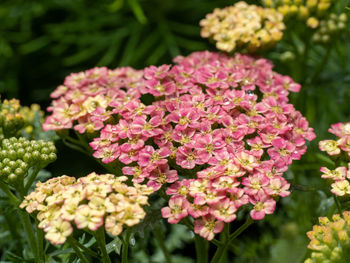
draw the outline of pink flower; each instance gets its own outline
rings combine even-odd
[[[174,223],[178,223],[181,219],[187,216],[188,214],[187,210],[189,206],[189,202],[184,198],[179,196],[176,196],[169,199],[169,206],[161,209],[162,217],[164,218],[168,218],[168,222],[174,224]]]
[[[231,222],[236,219],[236,214],[234,213],[238,210],[237,209],[234,204],[235,203],[230,202],[230,200],[226,198],[222,201],[213,205],[210,209],[210,214],[214,216],[216,219],[227,223]]]
[[[218,221],[211,215],[206,215],[194,221],[194,231],[197,235],[198,234],[209,241],[213,239],[216,233],[220,233],[223,230],[224,226],[224,222],[220,221]]]
[[[254,197],[255,198],[250,198],[250,204],[251,202],[254,206],[250,213],[252,219],[256,220],[260,220],[264,218],[266,214],[272,214],[275,209],[276,203],[273,199],[266,195],[262,194]]]

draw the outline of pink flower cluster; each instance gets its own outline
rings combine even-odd
[[[129,92],[127,87],[125,94],[136,94],[131,100],[118,97],[109,101],[107,109],[119,121],[115,124],[106,124],[99,134],[89,145],[95,150],[94,156],[106,163],[114,161],[123,166],[122,170],[125,175],[130,175],[136,183],[147,182],[147,186],[157,190],[167,183],[172,185],[166,188],[166,194],[170,197],[168,206],[162,209],[162,215],[171,223],[176,223],[188,215],[194,217],[194,231],[209,240],[223,229],[224,224],[235,220],[237,211],[241,206],[250,204],[251,208],[250,216],[257,221],[275,210],[275,198],[289,195],[289,184],[282,176],[294,159],[299,159],[306,150],[305,140],[313,140],[315,136],[306,119],[288,103],[288,92],[298,92],[300,88],[290,77],[280,75],[272,70],[273,65],[267,60],[238,54],[232,57],[207,51],[193,53],[187,57],[175,57],[176,65],[151,66],[143,70],[143,75]],[[146,104],[141,94],[153,94],[153,102]]]
[[[324,140],[319,142],[319,147],[321,151],[325,151],[328,155],[336,157],[341,157],[344,152],[344,156],[347,162],[348,162],[350,154],[350,123],[336,123],[338,124],[333,124],[329,130],[329,132],[337,136],[339,138],[336,140]],[[320,171],[324,174],[320,177],[331,180],[331,192],[338,196],[350,195],[350,182],[349,184],[350,176],[350,161],[348,164],[348,168],[344,166],[340,166],[333,170],[331,170],[326,167],[321,167]]]

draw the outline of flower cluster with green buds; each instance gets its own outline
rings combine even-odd
[[[3,139],[1,143],[0,154],[0,178],[4,181],[12,183],[16,182],[18,178],[24,178],[28,173],[29,168],[35,166],[38,168],[44,168],[47,164],[56,160],[56,149],[53,143],[54,142],[41,140],[37,141],[33,140],[29,140],[23,137],[18,138],[12,137],[8,139]]]
[[[305,263],[335,263],[348,262],[348,257],[350,249],[350,211],[346,211],[341,215],[337,214],[333,215],[331,220],[326,217],[320,217],[319,220],[320,225],[314,225],[313,230],[308,232],[307,235],[309,237],[310,241],[308,248],[312,250],[311,256],[305,260]]]
[[[327,19],[321,20],[317,29],[313,36],[313,40],[314,42],[323,43],[327,43],[331,40],[333,36],[342,31],[346,29],[347,15],[344,13],[339,14],[331,13]]]
[[[111,174],[107,174],[99,175],[94,172],[84,177],[77,179],[73,177],[63,176],[50,179],[44,183],[38,182],[34,191],[26,196],[20,207],[25,208],[28,213],[38,212],[37,217],[40,222],[38,226],[46,232],[45,238],[53,244],[63,244],[66,240],[73,232],[73,221],[76,228],[91,231],[95,231],[104,225],[106,232],[116,236],[120,234],[123,230],[124,225],[130,227],[139,223],[145,216],[145,212],[142,207],[148,204],[148,197],[153,191],[153,189],[143,185],[137,184],[130,186],[124,183],[127,179],[126,175],[117,177]]]

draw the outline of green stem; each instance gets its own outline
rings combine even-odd
[[[36,233],[37,241],[38,253],[39,257],[44,257],[44,263],[45,261],[45,256],[46,256],[43,248],[44,242],[44,234],[43,230],[37,227],[36,230],[37,230]]]
[[[126,230],[125,236],[123,240],[122,253],[122,259],[121,263],[128,263],[128,253],[130,237],[131,233],[131,229],[130,228]]]
[[[195,235],[195,239],[196,257],[196,262],[199,263],[207,263],[208,261],[208,256],[209,242],[200,236],[199,235]]]
[[[165,245],[163,234],[165,234],[161,230],[160,228],[156,228],[154,232],[154,235],[162,251],[165,258],[166,263],[172,263],[171,256],[166,246]]]
[[[36,166],[30,175],[27,181],[27,182],[24,187],[24,194],[27,194],[34,181],[37,176],[38,173],[40,172],[41,168],[37,167]]]
[[[220,246],[218,248],[215,253],[213,259],[212,257],[211,263],[219,263],[222,257],[226,251],[230,243],[237,237],[254,222],[250,217],[249,217],[243,225],[239,227],[236,231],[227,237],[226,235],[224,236],[226,240],[224,240],[223,244]]]
[[[342,215],[342,210],[341,205],[337,197],[338,196],[333,195],[334,200],[337,208],[340,215],[341,217]]]
[[[22,211],[19,211],[20,216],[26,235],[28,241],[32,251],[35,257],[37,263],[39,263],[43,262],[40,256],[39,251],[37,245],[37,243],[32,226],[29,216],[26,212]]]
[[[89,261],[85,256],[80,250],[76,243],[80,243],[78,242],[73,238],[72,237],[68,237],[67,240],[68,241],[70,245],[76,253],[80,260],[85,263],[89,263]]]
[[[104,228],[102,227],[101,227],[96,231],[94,232],[97,243],[102,253],[102,262],[107,263],[111,263],[111,261],[109,257],[108,253],[106,249],[106,245],[105,238]]]

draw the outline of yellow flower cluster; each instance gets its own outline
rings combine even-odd
[[[30,107],[24,106],[23,108],[20,104],[19,100],[15,99],[7,100],[6,99],[0,103],[0,125],[1,129],[0,133],[1,133],[0,139],[7,138],[19,135],[20,131],[24,131],[27,135],[25,136],[33,134],[35,119],[38,117],[43,122],[44,112],[40,110],[40,106],[36,104],[32,104]]]
[[[45,238],[53,244],[63,244],[67,238],[73,231],[72,222],[79,229],[88,229],[94,232],[103,225],[106,231],[113,235],[119,235],[123,229],[123,225],[132,226],[139,223],[141,219],[145,218],[145,213],[142,207],[148,204],[148,197],[154,190],[143,185],[136,184],[132,187],[122,183],[128,179],[125,176],[117,177],[111,174],[106,174],[100,175],[93,173],[86,176],[76,179],[73,177],[63,176],[50,179],[44,183],[38,182],[34,191],[27,196],[19,207],[26,208],[27,213],[32,213],[38,211],[37,217],[40,222],[38,226],[46,232]]]
[[[313,18],[312,20],[316,19],[323,16],[337,0],[263,0],[264,6],[275,9],[279,12],[284,15],[285,18],[292,17],[298,17],[302,19],[306,19]]]
[[[18,131],[23,128],[24,124],[24,120],[22,115],[20,113],[20,109],[21,107],[19,101],[15,99],[7,100],[6,99],[0,103],[0,124],[2,132],[2,139],[5,137],[11,137],[17,134]]]
[[[341,216],[338,214],[332,216],[332,220],[330,220],[326,217],[320,217],[319,219],[320,225],[313,226],[313,230],[308,232],[307,235],[311,241],[307,247],[312,250],[311,256],[304,263],[333,263],[348,262],[348,252],[350,248],[350,211],[345,211]]]
[[[221,9],[216,9],[211,13],[206,15],[206,18],[200,21],[201,28],[201,36],[205,38],[209,38],[215,41],[218,49],[223,51],[230,52],[238,48],[246,49],[250,52],[265,48],[274,44],[282,38],[285,27],[283,20],[283,16],[275,10],[271,8],[265,8],[254,5],[249,5],[242,0],[234,5]]]
[[[31,134],[33,133],[35,126],[34,128],[34,124],[36,120],[36,118],[39,118],[41,124],[44,120],[44,112],[41,110],[39,105],[37,104],[32,104],[30,107],[26,106],[21,107],[20,112],[21,115],[25,122],[24,129],[25,132],[30,135]]]

